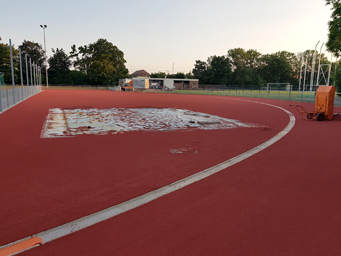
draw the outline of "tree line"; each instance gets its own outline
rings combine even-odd
[[[258,88],[269,83],[289,83],[297,88],[300,76],[305,70],[305,64],[301,74],[300,70],[302,57],[304,53],[304,64],[307,57],[306,74],[306,84],[310,83],[314,50],[308,50],[296,54],[282,50],[272,54],[263,54],[253,49],[246,50],[241,48],[235,48],[227,51],[226,55],[219,56],[215,55],[208,57],[206,61],[196,60],[192,71],[186,74],[181,72],[174,74],[167,74],[163,72],[152,73],[150,77],[159,78],[198,78],[200,84],[221,85],[228,87],[241,87]],[[129,72],[125,65],[124,53],[116,46],[105,39],[99,39],[95,42],[79,47],[72,45],[69,54],[63,49],[52,49],[53,54],[48,60],[48,75],[50,84],[72,85],[115,85],[119,79],[129,77]],[[25,55],[27,54],[30,60],[42,68],[42,82],[46,83],[45,75],[46,71],[44,55],[44,50],[40,44],[24,40],[24,42],[16,48],[12,46],[15,70],[14,75],[16,84],[20,84],[19,56],[19,48],[22,55],[22,66],[25,67]],[[333,11],[329,25],[329,32],[327,46],[328,50],[338,57],[341,55],[341,13],[341,5],[339,0],[326,0],[327,4],[332,6]],[[5,73],[5,82],[11,84],[10,52],[9,45],[0,43],[0,72]],[[334,63],[330,63],[324,54],[316,54],[315,73],[320,59],[322,64],[332,64],[331,83],[336,85],[337,89],[341,92],[341,68],[339,64],[336,70]],[[23,76],[26,84],[26,69],[23,68]]]
[[[315,50],[308,50],[297,54],[285,51],[281,51],[271,54],[262,54],[256,50],[251,49],[247,50],[240,48],[235,48],[227,51],[227,55],[219,56],[214,55],[208,58],[207,61],[197,60],[193,71],[194,76],[200,79],[200,84],[218,84],[228,86],[244,86],[250,88],[258,88],[264,86],[268,83],[288,83],[297,88],[299,82],[302,56],[304,53],[303,68],[303,73],[307,65],[306,81],[308,84],[312,70],[312,57]],[[322,64],[331,64],[323,53],[321,55],[317,53],[315,70],[317,70],[319,59]],[[305,62],[307,56],[308,62],[305,66]]]
[[[251,49],[247,50],[240,48],[235,48],[227,51],[227,55],[219,56],[216,55],[208,57],[207,61],[196,60],[192,71],[186,74],[181,72],[174,74],[167,74],[163,72],[152,73],[150,77],[157,78],[194,78],[199,79],[199,84],[219,85],[223,85],[227,87],[236,86],[240,87],[257,88],[264,86],[268,83],[289,83],[297,88],[299,81],[302,55],[304,54],[304,64],[307,57],[306,85],[310,83],[310,75],[312,71],[312,61],[314,50],[309,50],[296,54],[285,51],[281,51],[271,54],[262,54],[256,50]],[[53,54],[48,60],[49,67],[48,70],[49,84],[74,85],[112,85],[116,83],[118,79],[129,77],[129,73],[125,65],[124,53],[111,43],[104,39],[98,39],[97,41],[88,45],[81,46],[77,48],[76,45],[71,46],[71,51],[67,53],[62,49],[52,49]],[[42,68],[42,76],[43,84],[46,84],[45,72],[44,51],[41,45],[37,43],[24,40],[24,42],[16,48],[12,46],[15,70],[15,82],[19,84],[20,80],[19,60],[18,53],[20,48],[22,56],[22,66],[25,67],[25,57],[26,53],[33,62]],[[5,83],[11,83],[11,69],[10,64],[9,45],[0,43],[0,72],[5,72]],[[332,72],[332,83],[340,81],[336,86],[340,89],[341,79],[341,66],[335,71]],[[324,54],[317,54],[316,59],[316,66],[321,59],[321,64],[331,64]],[[26,80],[26,69],[23,68],[24,80]],[[305,64],[302,69],[305,70]]]
[[[48,79],[50,84],[75,85],[111,85],[119,79],[129,76],[128,70],[125,66],[126,61],[123,52],[110,42],[105,39],[98,39],[97,41],[88,45],[77,47],[73,45],[70,53],[66,53],[64,49],[52,49],[53,55],[48,60]],[[14,63],[14,75],[15,83],[20,84],[20,72],[19,49],[21,50],[23,71],[24,84],[26,84],[26,70],[25,55],[27,54],[32,63],[36,64],[42,68],[42,82],[46,85],[46,70],[44,54],[44,50],[40,44],[30,41],[25,41],[16,48],[12,45],[12,52]],[[10,49],[8,44],[0,43],[0,72],[5,73],[5,83],[11,83]]]
[[[251,49],[247,50],[240,48],[235,48],[228,51],[226,55],[220,56],[209,56],[206,61],[196,60],[192,72],[186,73],[180,72],[173,74],[162,72],[151,73],[151,78],[175,78],[182,79],[187,78],[189,79],[194,78],[199,79],[200,85],[222,85],[226,87],[242,87],[258,89],[264,86],[268,83],[288,83],[293,85],[294,89],[298,88],[300,76],[302,87],[304,82],[304,74],[306,78],[305,81],[306,87],[309,87],[313,68],[312,59],[313,61],[314,50],[307,50],[296,54],[285,51],[281,51],[271,54],[262,54],[256,50]],[[316,52],[314,74],[314,84],[316,84],[317,72],[319,64],[332,64],[330,85],[331,83],[341,90],[341,68],[338,62],[331,63],[324,54],[320,54]],[[321,84],[325,83],[321,73],[320,80]],[[337,70],[335,70],[335,64],[337,64]],[[301,71],[301,61],[302,63],[302,74]],[[304,57],[302,62],[302,56]]]

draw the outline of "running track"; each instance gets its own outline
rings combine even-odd
[[[1,178],[0,211],[0,246],[80,218],[146,193],[208,168],[242,153],[268,140],[283,130],[290,120],[288,114],[278,108],[247,101],[252,100],[280,106],[292,112],[296,118],[296,125],[287,135],[275,144],[255,155],[210,177],[142,206],[73,234],[24,252],[19,255],[341,255],[341,156],[341,117],[337,116],[333,121],[316,122],[302,121],[297,113],[288,106],[292,102],[271,100],[213,96],[128,93],[101,91],[71,91],[48,90],[34,96],[0,115]],[[69,138],[40,139],[40,132],[49,108],[67,108],[90,106],[98,108],[129,107],[166,107],[183,108],[262,125],[266,128],[249,128],[214,131],[173,132],[135,132],[105,136],[81,136]],[[196,149],[198,154],[171,154],[168,150],[183,147]],[[311,104],[303,104],[312,109]],[[334,112],[341,112],[339,107]]]

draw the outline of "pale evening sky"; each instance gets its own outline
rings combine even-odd
[[[172,73],[172,67],[174,62],[174,72],[188,72],[193,69],[196,60],[206,61],[209,56],[216,55],[226,55],[228,50],[234,48],[255,49],[263,54],[287,51],[295,53],[314,48],[316,43],[320,40],[319,49],[322,43],[327,41],[328,25],[331,13],[330,6],[325,6],[325,0],[241,0],[237,1],[227,0],[146,0],[142,1],[134,0],[118,1],[110,0],[61,0],[57,1],[49,0],[0,0],[0,36],[3,43],[8,43],[9,38],[16,47],[26,40],[33,41],[43,45],[43,31],[39,25],[47,25],[46,33],[47,55],[52,56],[51,48],[63,48],[68,53],[71,49],[71,45],[80,46],[95,42],[101,37],[111,42],[124,52],[127,67],[130,72],[140,69],[144,69],[151,73],[160,71]]]

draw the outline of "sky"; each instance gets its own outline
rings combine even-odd
[[[3,43],[8,43],[10,38],[16,47],[26,40],[37,42],[43,46],[44,42],[43,31],[40,25],[47,25],[46,34],[47,55],[52,56],[52,49],[62,48],[69,54],[74,43],[77,47],[94,43],[100,38],[104,38],[118,47],[124,54],[126,65],[130,73],[143,68],[150,73],[161,72],[171,73],[182,72],[188,73],[193,69],[196,60],[206,61],[208,57],[226,55],[228,50],[236,48],[254,49],[263,54],[270,54],[279,51],[287,51],[296,53],[315,48],[315,44],[319,41],[318,52],[323,42],[327,42],[328,36],[328,23],[331,13],[330,6],[326,6],[324,0],[204,0],[123,0],[119,1],[115,0],[53,0],[0,0],[0,36]],[[324,46],[322,50],[330,60],[331,56]]]

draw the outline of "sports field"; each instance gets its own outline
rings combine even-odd
[[[40,239],[32,242],[40,244],[19,255],[263,255],[339,255],[341,250],[341,239],[340,167],[341,116],[335,116],[333,121],[303,121],[298,113],[288,105],[294,102],[272,99],[250,98],[209,95],[165,94],[121,92],[102,90],[45,90],[0,114],[1,179],[0,210],[0,256],[9,255],[10,248],[8,244],[32,236]],[[117,109],[125,115],[137,109],[177,109],[187,111],[193,116],[213,116],[228,120],[238,120],[241,125],[229,128],[201,129],[196,126],[180,129],[167,129],[172,125],[164,120],[166,129],[161,130],[145,129],[94,134],[89,132],[95,125],[86,125],[80,132],[65,136],[49,137],[47,131],[54,125],[47,125],[52,119],[50,114],[63,112],[62,122],[70,129],[73,115],[82,115],[90,109],[98,111]],[[99,222],[81,230],[82,225],[88,226],[89,219]],[[313,109],[313,103],[301,103],[308,109]],[[104,214],[113,214],[111,218],[102,221]],[[103,123],[111,121],[102,114]],[[334,112],[341,112],[341,107],[336,107]],[[58,123],[55,127],[61,129],[65,127]]]
[[[274,90],[261,90],[239,89],[208,89],[204,90],[181,90],[167,91],[153,90],[149,90],[149,92],[167,93],[186,94],[211,95],[228,96],[245,97],[256,98],[262,98],[273,99],[288,100],[313,103],[315,102],[315,91],[309,92],[311,91],[296,91]],[[334,104],[337,106],[341,106],[341,93],[336,93]]]

